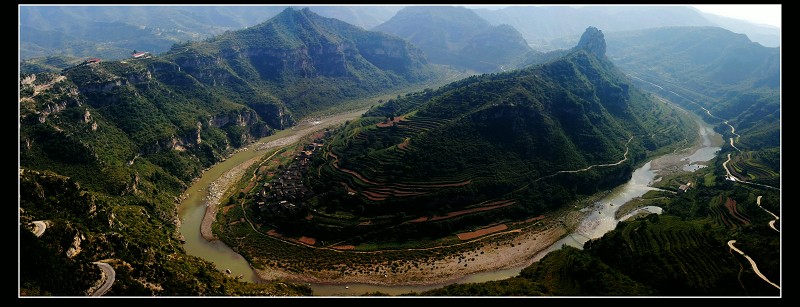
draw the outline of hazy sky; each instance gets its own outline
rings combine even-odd
[[[691,5],[704,12],[733,18],[742,19],[758,24],[765,24],[775,26],[780,28],[781,24],[781,4],[764,5],[745,4],[741,5]],[[467,7],[481,7],[489,9],[499,9],[507,6],[493,5],[489,6],[469,5],[464,5]]]
[[[745,19],[754,23],[761,24],[765,24],[780,27],[781,25],[781,5],[755,5],[750,4],[746,5],[692,5],[697,9],[702,11],[708,13],[741,19]]]

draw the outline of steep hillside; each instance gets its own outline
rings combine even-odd
[[[720,179],[702,179],[710,177],[721,178],[721,167],[717,166],[708,174],[702,172],[693,175],[699,185],[696,189],[671,197],[663,197],[650,204],[663,207],[664,213],[623,222],[599,239],[586,242],[582,251],[568,246],[552,252],[539,261],[522,270],[518,276],[504,280],[481,283],[457,284],[421,293],[420,295],[466,296],[483,295],[505,295],[509,296],[534,295],[602,296],[609,295],[636,296],[708,296],[777,297],[781,290],[762,279],[767,278],[779,286],[781,274],[780,235],[768,226],[773,217],[758,207],[757,202],[778,213],[780,201],[779,192],[739,185]],[[734,252],[730,245],[733,238],[737,248],[747,251],[748,259]],[[751,260],[757,264],[758,271],[753,269]]]
[[[311,295],[311,290],[307,286],[278,283],[260,284],[243,283],[224,275],[213,265],[201,259],[184,254],[180,244],[172,235],[177,226],[170,221],[172,217],[153,208],[155,203],[147,203],[140,196],[112,197],[84,189],[75,180],[47,171],[41,172],[24,169],[20,171],[20,261],[20,296],[86,296],[95,283],[101,279],[100,271],[93,262],[101,261],[111,265],[116,274],[108,296],[172,296]],[[33,221],[41,222],[46,226],[38,236],[33,233]]]
[[[298,119],[311,113],[336,107],[346,100],[370,97],[430,80],[438,74],[426,62],[419,51],[403,40],[376,32],[370,32],[334,19],[321,17],[308,10],[287,10],[261,25],[198,42],[180,45],[160,56],[149,56],[121,61],[87,61],[55,73],[40,73],[20,76],[20,178],[34,182],[25,186],[20,207],[28,220],[51,220],[61,227],[47,232],[56,236],[72,236],[75,232],[64,232],[62,227],[77,227],[84,238],[83,250],[99,248],[95,243],[109,236],[121,243],[74,263],[63,259],[62,241],[36,241],[40,249],[26,237],[23,258],[40,251],[54,267],[65,263],[87,274],[86,280],[96,280],[96,268],[83,262],[107,257],[115,259],[117,268],[131,266],[134,273],[154,265],[160,267],[154,271],[116,278],[130,282],[135,279],[145,286],[159,279],[168,280],[147,290],[137,286],[114,286],[111,293],[119,295],[175,295],[267,293],[258,287],[228,285],[226,279],[208,263],[192,258],[171,267],[170,257],[187,258],[181,252],[176,226],[178,197],[201,171],[219,161],[236,149],[280,129],[288,128]],[[87,284],[61,285],[46,282],[43,276],[32,276],[43,270],[33,265],[24,265],[20,274],[25,276],[25,292],[75,296]],[[80,200],[58,200],[64,192],[90,196],[102,200],[108,216],[97,225],[84,225],[94,210],[66,214],[67,208],[80,205]],[[70,182],[70,187],[41,194],[35,183],[40,173]],[[67,280],[70,269],[60,269],[51,276],[54,280]],[[268,293],[299,294],[308,289],[286,290]],[[52,66],[62,65],[64,61],[53,59]],[[182,281],[199,278],[198,285]],[[133,252],[124,250],[134,244]],[[34,206],[48,206],[46,211]]]
[[[351,99],[430,79],[436,75],[421,52],[404,40],[377,32],[367,31],[335,19],[322,17],[306,9],[299,10],[288,9],[266,22],[240,31],[230,32],[206,41],[177,46],[163,56],[167,60],[172,61],[199,82],[228,91],[228,95],[248,95],[241,92],[251,92],[255,95],[261,92],[266,92],[279,98],[297,118],[317,110],[332,106],[344,99]],[[242,97],[244,101],[270,100],[263,98]]]
[[[461,7],[438,6],[434,7],[416,6],[410,6],[402,9],[391,19],[380,25],[376,26],[373,30],[392,34],[406,39],[423,50],[432,63],[451,65],[458,68],[464,68],[482,72],[489,72],[510,70],[509,64],[525,53],[531,51],[524,39],[513,27],[506,25],[493,26],[469,9]]]
[[[629,85],[627,79],[604,57],[605,43],[599,30],[589,27],[577,49],[561,59],[539,66],[512,72],[471,77],[434,90],[429,90],[389,101],[383,106],[372,110],[334,136],[312,165],[310,184],[319,195],[298,205],[297,218],[278,219],[266,212],[260,220],[287,235],[305,235],[326,241],[357,245],[362,243],[442,237],[457,231],[510,219],[523,219],[556,209],[573,200],[579,194],[590,194],[616,185],[629,178],[632,168],[647,152],[685,137],[687,132],[670,111]],[[308,213],[325,218],[305,219]]]
[[[608,33],[609,56],[621,69],[631,74],[637,85],[665,96],[706,118],[726,139],[734,137],[738,149],[766,157],[765,159],[749,159],[754,163],[767,167],[777,174],[780,170],[778,150],[780,143],[780,66],[780,49],[764,47],[749,40],[746,36],[715,27],[672,27],[629,32]],[[752,178],[778,186],[778,178],[773,176]],[[727,146],[725,150],[739,151]],[[726,119],[735,131],[725,124]],[[713,116],[701,108],[707,109]]]

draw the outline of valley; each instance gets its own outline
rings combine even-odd
[[[594,220],[598,217],[589,217],[591,209],[601,203],[621,205],[649,190],[647,182],[652,182],[654,174],[662,169],[678,169],[687,160],[670,156],[682,157],[708,146],[719,146],[720,142],[704,144],[703,139],[699,133],[693,146],[645,164],[650,177],[635,179],[639,186],[627,184],[612,192],[590,197],[598,200],[592,203],[585,200],[579,202],[581,211],[571,208],[524,222],[510,230],[506,227],[500,231],[484,236],[477,240],[463,243],[453,243],[447,246],[427,248],[399,248],[405,251],[427,251],[439,249],[447,253],[456,246],[469,245],[475,249],[434,260],[415,259],[422,264],[420,272],[389,272],[390,264],[378,264],[361,269],[369,274],[363,274],[356,270],[343,274],[331,273],[327,279],[310,277],[307,273],[291,273],[273,269],[263,270],[255,269],[256,275],[252,275],[252,269],[241,264],[231,264],[228,256],[205,256],[222,268],[243,267],[246,273],[238,273],[234,269],[232,275],[242,274],[249,278],[272,280],[277,278],[297,282],[310,283],[315,295],[355,295],[377,291],[393,295],[430,290],[452,283],[475,282],[504,279],[517,275],[519,271],[545,256],[548,252],[560,248],[562,243],[580,248],[587,239],[597,237],[614,228],[614,224],[600,227]],[[296,247],[316,249],[320,255],[333,251],[339,253],[349,253],[333,249],[318,248],[286,241],[282,244],[291,244]],[[391,249],[372,252],[358,252],[359,257],[372,254],[391,254]],[[612,215],[616,208],[606,205],[603,210],[606,215]],[[225,224],[232,219],[226,214],[233,214],[239,208],[234,208],[223,216]],[[219,241],[207,242],[200,237],[200,244],[219,245]],[[649,169],[650,163],[658,165],[659,169]],[[605,165],[610,166],[623,162],[625,158],[617,162]],[[590,235],[586,234],[593,229],[600,231]],[[269,245],[273,248],[287,248],[279,245]],[[473,268],[464,270],[464,263]],[[265,233],[260,234],[266,238],[271,238]],[[587,228],[586,223],[594,225]],[[304,129],[309,133],[314,130]],[[241,261],[246,262],[243,258],[237,258]],[[575,235],[567,235],[575,231]]]
[[[701,13],[692,6],[476,8],[472,6],[148,7],[20,6],[19,137],[19,296],[57,296],[546,296],[780,296],[782,275],[781,222],[782,201],[780,49],[755,42],[773,40],[776,32]],[[99,25],[105,31],[87,37]]]

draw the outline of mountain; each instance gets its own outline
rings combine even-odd
[[[483,18],[493,24],[507,23],[517,29],[534,49],[543,51],[563,48],[571,45],[552,45],[551,40],[569,36],[577,38],[587,26],[592,26],[603,29],[606,33],[619,31],[668,26],[707,26],[712,24],[697,11],[688,7],[670,6],[585,6],[581,7],[561,6],[510,6],[499,10],[476,9],[476,13]]]
[[[780,288],[763,280],[781,280],[781,260],[780,235],[769,227],[777,222],[762,207],[778,213],[781,203],[779,190],[724,180],[723,160],[727,151],[735,157],[727,164],[733,171],[752,176],[749,180],[780,186],[780,176],[776,165],[780,164],[779,133],[779,50],[751,42],[746,36],[715,27],[669,27],[665,28],[606,33],[608,57],[623,71],[628,72],[635,85],[666,97],[707,118],[727,138],[734,137],[718,117],[710,117],[697,104],[709,109],[712,114],[727,119],[741,136],[735,142],[743,151],[739,152],[726,145],[719,157],[707,169],[689,176],[696,188],[674,196],[650,198],[647,204],[662,207],[663,213],[621,222],[601,238],[588,241],[581,250],[566,246],[554,251],[509,279],[479,283],[455,284],[420,293],[424,296],[546,296],[744,296],[748,297],[780,295]],[[734,242],[739,249],[747,250],[748,258],[730,252]],[[759,274],[748,267],[757,257]],[[586,39],[581,40],[602,49],[603,45]],[[762,176],[769,173],[765,165],[775,171],[772,176]]]
[[[318,6],[309,6],[310,10],[322,16],[341,20],[346,22],[363,28],[369,30],[385,22],[393,17],[404,6],[390,5],[360,6],[353,5],[335,6]]]
[[[708,121],[717,125],[717,130],[727,138],[735,136],[723,121],[728,120],[738,134],[736,147],[757,157],[748,160],[761,168],[765,167],[773,171],[750,178],[778,185],[780,167],[779,163],[780,131],[780,49],[765,47],[749,40],[747,36],[716,27],[670,27],[627,32],[608,33],[609,57],[623,70],[634,76],[637,84],[684,105],[688,109],[694,110]],[[709,110],[715,117],[708,116],[701,106]]]
[[[746,34],[749,39],[766,47],[779,47],[781,39],[781,29],[773,26],[754,24],[750,22],[738,19],[721,16],[709,13],[703,13],[704,17],[716,25],[736,33]]]
[[[351,99],[430,79],[434,74],[421,51],[404,40],[378,32],[368,31],[335,19],[322,17],[306,9],[299,10],[288,9],[264,23],[243,30],[227,33],[206,41],[180,45],[164,55],[165,59],[172,61],[201,83],[231,90],[229,95],[244,95],[237,87],[254,88],[245,91],[256,93],[254,89],[260,87],[282,100],[297,118],[322,108],[330,107],[344,99]],[[260,112],[263,117],[271,116],[264,112]]]
[[[532,51],[523,37],[513,27],[506,25],[493,26],[469,9],[462,7],[438,6],[433,7],[417,6],[410,6],[402,9],[391,19],[380,25],[376,26],[373,30],[392,34],[406,39],[424,51],[429,60],[433,63],[449,65],[457,68],[468,69],[480,72],[504,71],[506,66],[525,53]]]
[[[180,44],[160,56],[146,55],[121,61],[86,61],[57,73],[24,74],[20,79],[19,130],[20,179],[23,191],[20,203],[21,233],[29,234],[28,221],[47,220],[50,224],[44,241],[23,236],[21,258],[22,291],[31,295],[83,295],[86,286],[99,278],[91,261],[113,257],[118,274],[112,295],[293,295],[311,293],[306,286],[240,284],[224,277],[209,263],[183,254],[177,234],[176,202],[195,177],[228,154],[255,139],[288,127],[301,117],[340,106],[345,100],[365,98],[432,80],[438,76],[418,50],[405,41],[379,32],[370,32],[334,19],[321,17],[308,10],[288,9],[262,24],[197,42]],[[73,244],[83,248],[76,258],[62,256]],[[46,62],[58,67],[66,61],[56,58]],[[71,285],[64,283],[74,279],[81,280]]]
[[[604,55],[605,45],[602,32],[590,27],[576,48],[561,59],[522,70],[470,77],[435,90],[431,89],[391,100],[372,110],[337,133],[313,163],[309,181],[317,196],[297,205],[303,208],[292,218],[276,218],[265,212],[260,221],[276,227],[280,233],[292,236],[307,236],[326,241],[352,245],[446,237],[456,232],[508,220],[523,220],[561,207],[577,197],[615,186],[628,179],[634,166],[648,152],[694,133],[676,118],[675,113],[634,88]],[[577,172],[560,172],[616,162],[620,164]]]
[[[35,6],[21,5],[19,10],[20,30],[20,54],[23,59],[48,56],[97,57],[106,60],[117,60],[129,57],[132,50],[141,50],[157,54],[169,50],[173,44],[200,40],[229,31],[237,30],[258,24],[282,12],[287,6],[264,5],[260,6],[147,6],[141,5],[119,6]],[[394,6],[311,6],[310,10],[322,16],[339,19],[365,29],[371,28],[389,19],[402,7]]]
[[[241,7],[215,7],[167,6],[28,6],[22,5],[19,12],[20,20],[20,54],[23,59],[42,56],[63,55],[75,57],[97,57],[108,60],[115,60],[129,57],[132,50],[142,50],[154,53],[166,52],[175,43],[201,39],[221,33],[226,30],[234,30],[259,23],[279,13],[281,9],[270,7],[245,8]]]
[[[126,59],[132,50],[143,50],[156,54],[169,50],[172,44],[204,39],[221,33],[255,25],[278,14],[288,7],[271,5],[253,6],[144,6],[140,5],[122,6],[37,6],[21,5],[19,10],[20,32],[20,54],[22,59],[48,56],[97,57],[106,60]],[[479,16],[493,25],[508,24],[520,32],[524,40],[537,50],[545,51],[573,46],[585,27],[596,26],[611,32],[667,26],[717,26],[748,35],[750,39],[768,47],[780,46],[780,29],[752,24],[745,21],[704,13],[689,7],[666,6],[636,7],[606,6],[569,7],[563,6],[512,6],[499,10],[473,9]],[[393,17],[404,6],[378,5],[374,6],[310,6],[310,10],[324,17],[335,18],[366,29],[372,29]]]
[[[607,33],[663,27],[686,26],[719,26],[738,33],[745,33],[752,40],[771,47],[778,46],[780,38],[780,29],[760,26],[739,20],[703,13],[689,6],[575,6],[510,6],[499,10],[479,9],[473,10],[481,17],[494,25],[508,24],[516,28],[534,49],[544,51],[571,47],[586,27],[593,26],[604,29]]]

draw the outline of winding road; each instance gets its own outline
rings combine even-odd
[[[633,138],[633,136],[632,135],[626,143],[626,151],[624,152],[623,159],[615,163],[604,164],[596,165],[592,165],[587,167],[583,169],[578,170],[560,171],[555,174],[562,173],[575,173],[580,172],[587,171],[593,168],[594,167],[602,167],[615,166],[620,164],[626,161],[629,150],[628,146],[630,142]]]
[[[761,202],[762,196],[758,196],[757,199],[757,204],[760,208],[768,213],[774,217],[775,219],[770,221],[768,224],[772,229],[778,232],[781,232],[774,226],[775,222],[779,220],[779,217],[774,214],[761,206]]]
[[[543,179],[549,178],[562,173],[575,173],[587,171],[595,167],[606,167],[619,165],[627,161],[627,157],[629,150],[629,144],[633,138],[633,136],[631,136],[625,145],[626,147],[623,157],[620,161],[614,163],[604,164],[591,165],[585,168],[577,170],[564,170],[556,172],[550,175],[544,176],[539,178],[534,181],[535,182],[539,181]],[[522,188],[529,186],[527,185]]]
[[[735,128],[729,122],[729,121],[714,115],[707,109],[698,103],[679,94],[655,84],[630,74],[628,76],[652,85],[662,90],[666,91],[684,99],[698,106],[703,110],[711,117],[716,118],[722,120],[724,124],[728,125],[731,129],[731,134],[736,135],[735,139],[738,140],[741,136],[735,132]],[[722,164],[727,174],[726,179],[736,182],[764,187],[779,190],[781,189],[779,188],[763,184],[756,183],[743,180],[736,177],[732,175],[727,166],[727,164],[731,159],[730,154],[728,154],[728,160]],[[729,138],[731,147],[735,149],[739,152],[743,152],[738,148],[736,147],[734,142],[734,137]]]
[[[101,280],[103,283],[98,289],[93,291],[93,293],[89,296],[101,296],[105,294],[110,288],[115,280],[115,271],[109,264],[101,262],[92,262],[95,264],[101,269]],[[33,221],[34,227],[33,232],[36,237],[41,237],[45,231],[47,226],[46,221]],[[88,292],[92,292],[91,288]]]
[[[727,174],[726,179],[728,180],[735,181],[733,182],[739,181],[736,177],[731,174],[727,166],[727,163],[729,163],[731,159],[731,154],[729,153],[728,152],[727,159],[724,163],[723,161],[723,167],[725,170]]]
[[[98,289],[93,292],[90,296],[101,296],[108,292],[113,284],[115,280],[115,272],[113,268],[109,264],[102,262],[92,262],[95,264],[101,269],[101,279],[103,283]]]
[[[730,248],[745,257],[750,263],[755,273],[762,279],[769,283],[775,287],[780,290],[782,288],[776,284],[772,282],[761,273],[758,268],[756,264],[753,259],[740,250],[733,245],[736,241],[737,240],[731,240],[727,242],[727,243]]]
[[[731,133],[736,136],[736,140],[740,139],[740,135],[735,133],[735,128],[731,125],[728,123],[728,119],[723,122],[731,128]],[[730,139],[730,145],[735,149],[740,152],[742,151],[734,145],[734,139],[732,136]],[[707,114],[711,115],[710,113]],[[707,112],[709,111],[707,110],[706,110]]]

